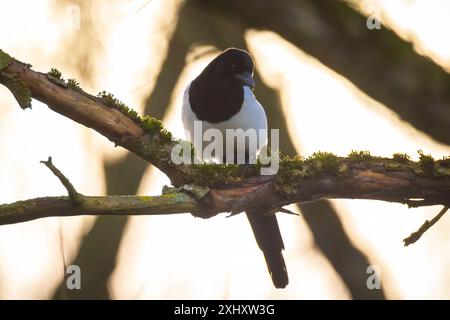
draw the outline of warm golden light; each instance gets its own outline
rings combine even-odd
[[[114,271],[108,282],[112,299],[350,299],[351,295],[339,275],[315,245],[311,232],[302,217],[278,213],[286,249],[285,255],[291,282],[286,290],[275,290],[267,273],[264,259],[255,242],[245,215],[226,218],[225,214],[206,220],[186,215],[130,217],[119,250]],[[80,32],[95,32],[77,29],[78,18],[71,3],[64,4],[49,0],[23,1],[3,1],[2,6],[9,11],[0,20],[0,48],[43,72],[57,66],[65,76],[77,78],[84,89],[93,93],[106,89],[142,114],[168,48],[168,40],[174,29],[181,1],[98,1],[92,5],[99,18],[90,22],[99,36],[98,50],[72,53],[67,48],[81,37]],[[437,158],[450,154],[450,147],[439,143],[402,120],[391,110],[368,96],[349,81],[274,33],[268,31],[248,30],[245,38],[264,82],[280,91],[290,133],[297,148],[306,156],[321,149],[345,156],[352,150],[367,150],[377,156],[390,156],[395,152],[405,152],[417,159],[417,150],[421,149]],[[65,190],[40,162],[50,155],[79,191],[87,195],[103,195],[106,191],[103,163],[120,159],[126,152],[95,132],[53,112],[40,102],[33,101],[33,110],[21,111],[8,90],[0,85],[0,204],[29,198],[66,194]],[[381,268],[383,288],[387,298],[411,299],[422,298],[450,298],[450,258],[443,253],[450,251],[449,235],[450,217],[446,216],[415,245],[405,248],[401,240],[440,210],[439,206],[408,210],[406,206],[379,201],[333,200],[332,205],[336,209],[353,244],[365,253],[371,263]],[[50,299],[64,275],[63,253],[69,265],[77,254],[82,237],[88,232],[96,218],[90,217],[44,219],[0,228],[0,299]],[[408,40],[413,40],[419,51],[430,56],[444,68],[450,68],[450,44],[448,40],[450,3],[446,1],[387,1],[378,1],[382,21]],[[180,116],[183,90],[217,53],[216,48],[192,45],[186,67],[181,71],[163,124],[177,137],[184,137]],[[162,186],[170,184],[169,179],[157,169],[149,168],[145,172],[137,194],[160,195]],[[77,69],[80,60],[89,59],[95,67],[84,73]],[[369,13],[375,1],[360,1],[363,11]],[[206,48],[208,53],[191,58]]]

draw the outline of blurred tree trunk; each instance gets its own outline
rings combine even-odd
[[[367,18],[349,6],[347,2],[342,0],[287,0],[283,1],[267,0],[249,0],[244,3],[239,0],[219,0],[215,1],[193,0],[214,14],[215,13],[226,14],[234,18],[239,18],[247,28],[267,29],[275,32],[348,79],[368,95],[390,108],[403,119],[440,142],[450,144],[450,75],[429,59],[416,53],[410,43],[405,41],[384,26],[379,30],[371,30],[366,27]]]
[[[82,271],[82,290],[66,290],[66,279],[62,280],[54,295],[54,299],[109,299],[108,280],[115,267],[116,256],[128,218],[124,216],[121,217],[98,217],[91,229],[83,238],[75,260],[67,263],[78,265]],[[77,5],[80,9],[80,29],[71,37],[66,38],[66,43],[61,46],[62,56],[67,57],[66,63],[78,71],[80,80],[84,83],[92,84],[94,76],[95,65],[98,61],[94,52],[98,55],[102,47],[102,37],[97,31],[92,12],[95,12],[93,2],[80,0],[67,0],[63,1],[55,1],[55,9],[62,10],[62,14],[67,14],[65,11],[68,5]],[[118,194],[132,194],[136,192],[139,180],[133,177],[133,171],[128,168],[110,168],[105,164],[105,169],[107,189],[107,194],[113,195]],[[134,156],[129,165],[135,167],[145,167],[144,162]]]

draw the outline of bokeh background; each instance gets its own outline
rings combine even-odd
[[[43,73],[56,66],[66,78],[76,78],[87,92],[109,91],[140,112],[163,119],[166,127],[179,137],[183,137],[180,115],[182,90],[219,51],[231,46],[248,49],[256,61],[256,94],[268,113],[270,127],[281,130],[281,149],[286,154],[308,155],[317,150],[329,151],[344,156],[353,149],[368,150],[377,155],[388,156],[395,152],[406,152],[416,159],[419,148],[437,158],[450,154],[450,18],[450,2],[445,0],[286,0],[220,0],[212,1],[190,0],[0,0],[0,48]],[[48,218],[20,224],[0,227],[0,299],[74,299],[78,298],[129,299],[191,298],[196,299],[411,299],[450,298],[450,217],[445,217],[417,243],[405,249],[401,240],[438,211],[439,207],[409,209],[405,206],[383,202],[355,200],[334,200],[289,207],[301,213],[300,217],[278,214],[286,248],[285,256],[290,276],[290,284],[286,290],[275,290],[244,214],[226,220],[224,214],[205,221],[186,215],[151,217],[88,217]],[[56,178],[39,162],[51,155],[56,165],[69,177],[80,192],[91,195],[118,194],[158,194],[169,181],[162,173],[109,142],[104,137],[53,112],[37,101],[33,101],[33,110],[21,111],[6,88],[0,86],[0,203],[66,193]],[[81,268],[82,290],[65,289],[65,265],[76,264]],[[369,290],[366,284],[370,264],[380,271],[381,290]]]

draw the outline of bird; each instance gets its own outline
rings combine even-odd
[[[203,160],[221,163],[238,163],[239,154],[244,154],[244,165],[254,161],[262,147],[267,143],[267,119],[265,111],[254,95],[255,83],[253,78],[254,68],[253,59],[247,51],[236,48],[228,48],[216,56],[203,70],[197,77],[188,84],[184,92],[182,107],[182,120],[187,139],[193,142],[195,138],[195,123],[201,124],[202,134],[211,128],[223,135],[222,147]],[[275,214],[258,212],[247,210],[246,214],[257,244],[264,256],[268,270],[275,288],[285,288],[289,282],[287,270],[283,255],[284,245],[278,223]],[[244,144],[236,144],[235,137],[227,139],[226,133],[227,129],[240,129],[244,130],[252,129],[265,132],[265,136],[257,135],[257,148],[251,148],[247,139]],[[198,157],[203,155],[198,153],[199,145],[193,143]],[[205,141],[201,140],[200,148],[205,147]]]

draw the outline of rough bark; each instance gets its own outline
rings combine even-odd
[[[438,205],[450,206],[450,176],[442,177],[418,176],[413,168],[419,165],[414,162],[405,163],[403,168],[397,167],[397,164],[390,159],[377,158],[372,160],[357,161],[344,158],[337,161],[337,168],[345,168],[345,177],[337,176],[335,172],[327,171],[305,178],[298,175],[299,168],[283,168],[277,175],[246,178],[242,182],[213,187],[186,186],[182,188],[175,188],[160,196],[117,196],[95,197],[78,194],[76,204],[70,197],[55,197],[39,198],[0,205],[0,225],[27,221],[39,218],[53,216],[98,215],[134,215],[169,214],[188,212],[199,217],[208,218],[222,212],[238,213],[251,209],[265,208],[276,211],[283,206],[294,203],[315,201],[321,199],[367,199],[403,203],[415,207],[419,206]],[[394,171],[389,167],[395,164]]]

